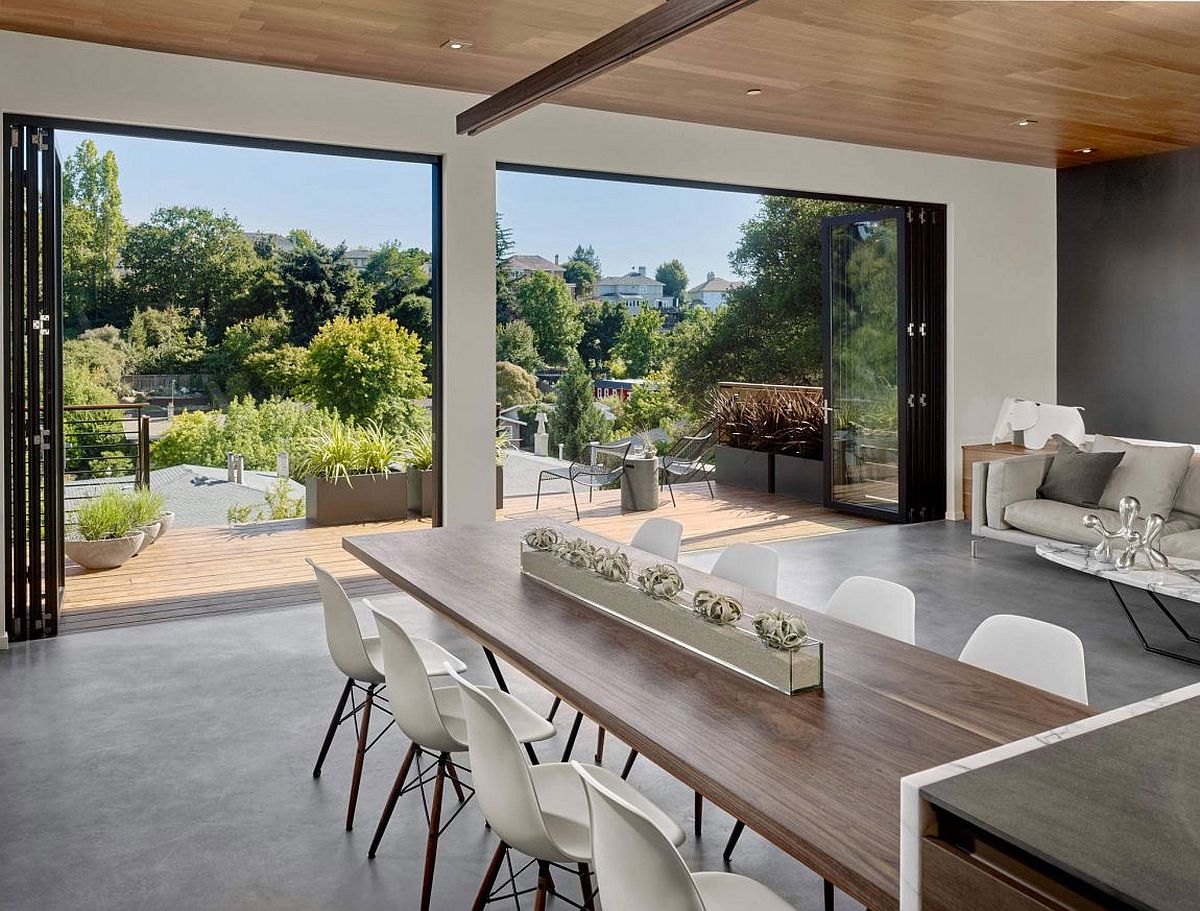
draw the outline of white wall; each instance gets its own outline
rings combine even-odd
[[[450,523],[487,520],[493,516],[494,256],[495,162],[502,161],[799,190],[945,203],[949,205],[948,502],[961,514],[959,445],[988,438],[1001,396],[1012,395],[1055,401],[1056,297],[1055,171],[1044,169],[758,133],[545,105],[475,138],[454,135],[454,116],[473,102],[476,96],[372,81],[139,51],[0,32],[0,111],[432,153],[444,156],[445,351],[445,518]]]

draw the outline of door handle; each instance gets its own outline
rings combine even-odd
[[[824,424],[828,425],[830,422],[830,414],[836,411],[837,409],[830,406],[828,399],[824,399],[822,408]]]

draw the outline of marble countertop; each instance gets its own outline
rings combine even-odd
[[[1169,557],[1170,567],[1164,570],[1150,569],[1140,564],[1128,570],[1118,571],[1113,564],[1099,562],[1091,555],[1092,548],[1086,545],[1064,544],[1039,544],[1035,550],[1040,557],[1069,568],[1108,580],[1181,600],[1200,602],[1200,561]]]
[[[1196,908],[1200,885],[1200,752],[1200,698],[1194,698],[924,786],[922,798],[1000,839],[1023,850],[1132,907],[1170,911]]]

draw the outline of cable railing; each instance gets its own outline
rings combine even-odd
[[[124,489],[149,486],[150,458],[149,417],[143,414],[144,404],[114,404],[64,406],[64,468],[65,476],[64,499],[69,511],[73,502],[91,498],[109,488]]]

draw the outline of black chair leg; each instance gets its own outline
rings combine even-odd
[[[573,501],[577,519],[577,521],[581,519],[574,483],[572,479],[570,482]]]
[[[561,761],[564,763],[569,762],[571,757],[583,718],[583,713],[577,711]]]
[[[540,508],[540,493],[544,475],[540,473],[539,475],[538,482],[537,491],[535,501],[535,511]]]
[[[698,792],[694,792],[694,833],[697,838],[702,837],[702,823],[703,805],[704,797]]]
[[[723,859],[727,863],[731,860],[733,853],[745,827],[744,823],[737,819],[731,832],[723,853]]]
[[[671,498],[673,507],[677,506],[673,490],[673,486],[668,479],[667,485]]]
[[[638,756],[638,751],[631,749],[630,752],[620,776],[623,780],[627,779]]]
[[[712,484],[711,480],[706,474],[706,483],[710,492],[710,499],[715,499],[715,493]]]
[[[827,880],[823,880],[824,900],[824,907],[825,911],[834,911],[834,888],[832,883]]]
[[[314,778],[320,778],[323,764],[342,719],[346,704],[350,697],[354,682],[348,678],[334,712],[312,773]]]

